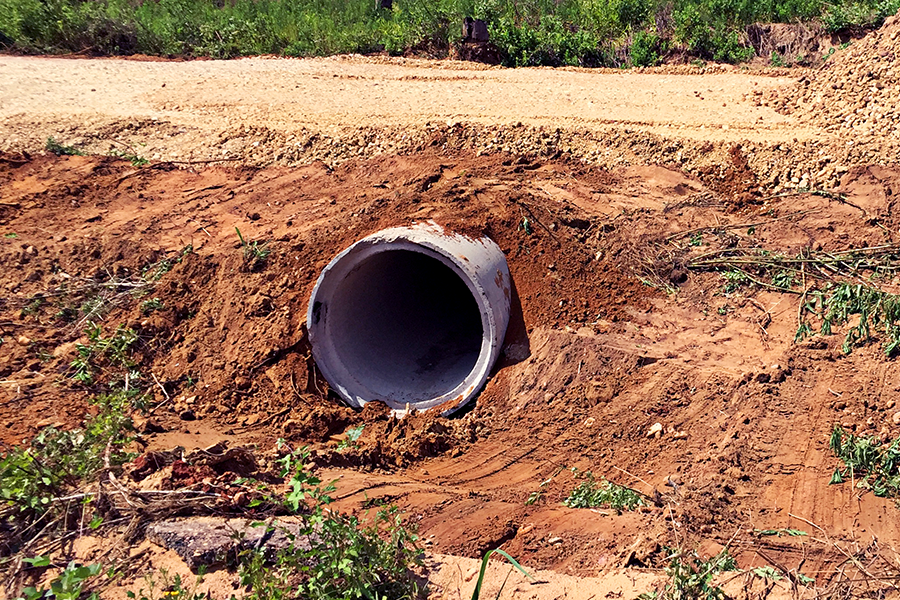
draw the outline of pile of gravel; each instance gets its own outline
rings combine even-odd
[[[833,55],[821,68],[802,77],[795,86],[771,92],[759,98],[758,103],[775,108],[779,112],[796,116],[805,121],[840,135],[875,135],[900,139],[900,20],[899,15],[887,19],[881,28]]]

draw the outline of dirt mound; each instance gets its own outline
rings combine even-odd
[[[840,51],[821,68],[804,75],[794,87],[768,92],[768,105],[785,114],[797,116],[808,122],[832,132],[867,135],[874,134],[895,139],[900,138],[900,114],[896,109],[900,102],[900,20],[895,16],[887,19],[881,28]]]
[[[2,441],[17,444],[48,422],[77,423],[84,386],[66,386],[70,402],[57,405],[44,388],[43,373],[69,376],[76,342],[85,342],[84,328],[92,321],[126,325],[142,339],[142,367],[150,367],[159,383],[150,390],[186,419],[213,418],[241,430],[276,425],[292,440],[324,442],[358,421],[353,412],[322,400],[328,391],[310,358],[304,325],[307,299],[320,270],[340,251],[364,236],[390,226],[431,219],[453,230],[492,237],[507,255],[517,291],[508,342],[527,357],[527,330],[536,326],[577,327],[626,318],[630,311],[647,309],[654,292],[633,276],[628,265],[605,253],[604,241],[617,225],[587,211],[591,198],[617,182],[608,172],[562,161],[540,162],[500,155],[451,157],[432,152],[412,158],[393,157],[351,162],[333,169],[320,163],[297,169],[266,170],[211,168],[196,172],[166,167],[137,169],[122,161],[76,157],[39,159],[31,162],[10,157],[0,164],[0,182],[13,191],[0,207],[4,249],[1,254],[5,338],[23,343],[4,345],[0,378],[20,385],[5,406],[7,422]],[[397,453],[379,463],[405,464],[409,444],[423,444],[439,453],[470,437],[467,430],[452,435],[423,420],[421,438],[395,434]],[[271,253],[263,268],[248,268],[235,227],[246,240],[265,241]],[[128,286],[138,286],[146,298],[133,302]]]
[[[340,507],[361,513],[383,503],[397,503],[417,524],[432,550],[475,556],[500,545],[533,567],[550,567],[585,575],[620,566],[665,566],[665,545],[699,547],[707,557],[730,541],[742,569],[770,564],[756,550],[824,585],[847,557],[839,551],[874,535],[887,548],[900,539],[893,501],[828,481],[838,462],[827,446],[833,425],[886,440],[900,435],[896,403],[900,374],[875,339],[846,355],[841,349],[842,328],[797,345],[800,274],[790,295],[747,283],[731,288],[728,273],[691,269],[690,264],[742,252],[757,257],[794,257],[897,244],[899,171],[876,166],[850,170],[836,194],[803,194],[759,198],[746,163],[751,149],[738,150],[708,179],[723,178],[717,187],[664,167],[592,168],[566,158],[536,159],[447,148],[441,143],[417,154],[299,167],[178,169],[164,162],[138,168],[125,161],[80,157],[0,157],[0,443],[19,443],[43,424],[78,425],[91,387],[72,378],[77,343],[87,344],[86,322],[94,317],[107,337],[121,323],[137,332],[135,361],[153,413],[139,427],[148,457],[134,468],[168,481],[218,480],[221,463],[176,465],[171,448],[272,448],[281,437],[293,448],[308,444],[325,480],[338,479]],[[346,245],[380,228],[431,219],[455,231],[490,235],[506,254],[518,297],[504,355],[471,411],[450,420],[428,412],[397,421],[376,403],[357,413],[336,402],[311,360],[304,325],[307,298],[321,269]],[[572,509],[561,504],[586,471],[638,490],[648,505],[633,513]],[[270,253],[262,264],[248,264],[235,226],[247,241],[266,243]],[[800,528],[810,535],[789,539],[759,532]],[[257,472],[272,472],[272,458],[260,451]],[[900,283],[889,273],[879,283],[895,292]],[[234,460],[229,472],[253,467]]]

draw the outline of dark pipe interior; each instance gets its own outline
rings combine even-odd
[[[475,365],[481,349],[483,334],[481,315],[476,301],[466,284],[454,270],[435,258],[408,250],[387,250],[373,255],[358,265],[337,287],[330,300],[327,315],[326,330],[337,354],[347,371],[381,399],[404,403],[434,398],[451,391],[469,375]]]

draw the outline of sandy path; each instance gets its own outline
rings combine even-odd
[[[792,79],[749,75],[739,72],[699,75],[544,69],[484,69],[462,63],[337,57],[305,60],[256,58],[231,61],[145,62],[122,60],[81,60],[0,56],[0,134],[19,138],[23,132],[9,131],[27,118],[35,125],[126,118],[158,119],[211,133],[246,123],[287,131],[303,127],[325,131],[348,127],[419,125],[429,121],[466,121],[488,124],[528,124],[600,130],[617,125],[673,137],[714,141],[743,140],[775,142],[823,135],[767,108],[754,106],[745,98],[749,92],[785,85]]]

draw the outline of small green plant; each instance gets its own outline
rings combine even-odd
[[[41,307],[45,302],[44,298],[40,296],[35,296],[29,300],[25,307],[24,306],[20,312],[20,318],[24,318],[25,316],[34,315],[38,313]]]
[[[639,600],[723,600],[726,596],[724,591],[713,583],[713,579],[720,573],[737,569],[736,562],[725,547],[719,554],[706,560],[701,558],[696,551],[672,550],[665,571],[668,578],[662,589],[638,596]]]
[[[361,423],[359,426],[350,428],[345,432],[346,436],[343,440],[340,441],[337,447],[339,451],[344,449],[357,447],[357,442],[361,436],[365,425]]]
[[[267,242],[261,242],[255,241],[251,242],[247,242],[242,235],[239,229],[235,227],[238,236],[243,250],[243,256],[245,264],[252,271],[257,270],[263,266],[268,258],[271,252]]]
[[[597,482],[589,471],[583,474],[584,480],[569,495],[563,503],[572,508],[584,508],[605,507],[613,509],[620,513],[626,510],[630,511],[647,504],[641,495],[632,489],[604,480]]]
[[[89,344],[76,343],[77,358],[71,362],[72,378],[84,384],[92,384],[97,373],[102,370],[102,362],[129,370],[135,366],[130,357],[131,348],[138,338],[134,330],[120,325],[109,338],[102,337],[102,330],[100,326],[91,324],[86,331]]]
[[[4,238],[9,239],[13,239],[18,238],[18,234],[17,234],[13,232],[8,232],[3,235]]]
[[[241,583],[253,591],[246,597],[252,600],[299,597],[312,600],[339,598],[405,599],[414,600],[422,597],[424,592],[410,568],[421,564],[421,553],[416,544],[417,538],[414,532],[403,524],[402,516],[395,506],[382,508],[364,524],[356,517],[330,509],[332,485],[321,486],[321,481],[305,469],[309,453],[303,449],[287,453],[279,462],[283,476],[289,477],[290,492],[285,496],[285,506],[300,517],[301,529],[299,535],[289,535],[295,542],[291,547],[278,553],[273,564],[259,551],[244,551],[239,557]]]
[[[37,600],[53,598],[57,600],[99,600],[99,596],[95,591],[86,596],[85,583],[100,574],[102,569],[101,564],[79,565],[73,561],[69,563],[60,575],[50,582],[50,588],[43,588],[28,587],[22,590],[22,596],[17,600]],[[49,566],[49,561],[44,557],[38,557],[38,562],[32,561],[33,566]]]
[[[83,152],[71,146],[66,146],[59,143],[52,137],[48,137],[45,146],[45,150],[58,156],[69,155],[83,155]]]
[[[851,478],[857,480],[857,487],[871,490],[878,497],[897,497],[900,493],[900,437],[888,444],[883,444],[872,436],[859,436],[846,432],[841,426],[834,426],[829,445],[834,454],[844,463],[845,468],[836,468],[829,483],[836,484],[841,483]]]
[[[689,245],[693,247],[697,247],[702,245],[703,241],[703,237],[702,232],[697,232],[690,236],[689,241]]]
[[[518,231],[519,230],[523,231],[526,235],[530,235],[534,232],[530,221],[527,217],[523,217],[518,227]]]
[[[820,334],[830,335],[834,327],[847,324],[851,316],[858,316],[858,323],[849,329],[843,343],[843,350],[847,355],[856,347],[867,343],[873,338],[873,329],[882,332],[884,337],[883,348],[887,356],[892,356],[900,347],[900,296],[888,293],[862,284],[834,283],[821,290],[817,289],[808,293],[809,300],[802,308],[803,313],[813,314],[821,319]],[[809,332],[798,330],[797,337],[802,339],[801,335]]]
[[[723,292],[727,294],[735,292],[750,281],[750,280],[746,273],[738,269],[735,269],[723,272],[721,275],[725,282],[723,288]]]
[[[180,574],[170,575],[164,567],[159,569],[159,580],[152,574],[145,575],[144,579],[147,585],[147,589],[141,587],[137,593],[130,591],[126,592],[127,599],[136,600],[209,600],[209,595],[198,591],[205,574],[205,569],[202,565],[192,585],[186,585]]]
[[[778,270],[772,276],[772,285],[778,288],[789,290],[794,286],[794,273],[786,270]]]
[[[808,535],[808,533],[802,530],[788,529],[780,528],[782,529],[768,529],[762,530],[758,529],[754,529],[755,533],[760,536],[788,536],[795,537]]]
[[[769,59],[770,66],[778,68],[786,66],[782,55],[775,51],[772,51],[770,57],[770,61]]]
[[[137,154],[137,152],[130,148],[124,149],[114,148],[109,151],[109,156],[129,161],[133,166],[140,167],[149,164],[150,160]]]
[[[155,297],[148,300],[143,301],[140,306],[140,310],[144,315],[148,315],[155,311],[164,309],[164,304],[159,298]]]

